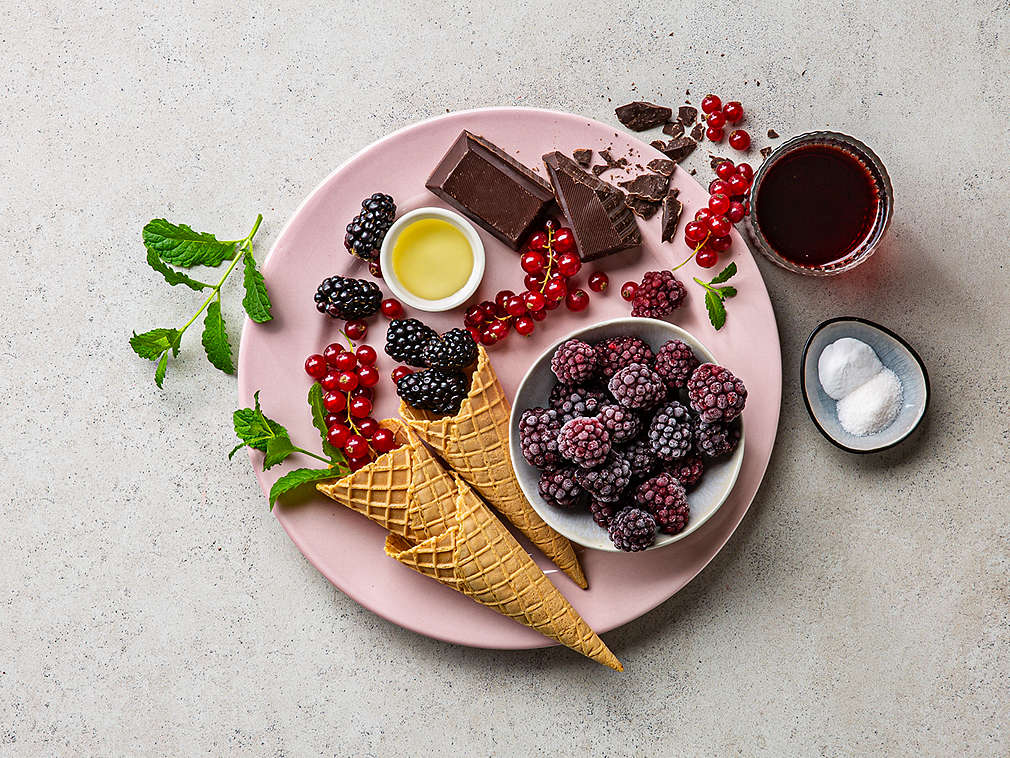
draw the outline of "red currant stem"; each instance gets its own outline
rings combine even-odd
[[[693,259],[697,253],[707,242],[712,232],[708,232],[704,240],[701,241],[693,250],[690,256],[671,270],[674,272],[685,265]]]
[[[548,239],[547,248],[548,254],[547,267],[544,275],[544,279],[540,289],[540,293],[543,294],[547,283],[549,281],[552,268],[554,261],[553,241],[554,233],[553,228],[548,228]]]
[[[340,333],[344,338],[347,341],[349,350],[353,350],[354,344],[351,339],[344,330],[340,330]]]

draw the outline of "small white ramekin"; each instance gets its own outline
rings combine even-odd
[[[475,292],[483,277],[485,270],[485,252],[483,244],[476,230],[470,222],[460,215],[452,211],[436,207],[422,207],[405,214],[395,221],[387,233],[381,246],[379,259],[384,281],[394,296],[406,305],[426,312],[440,312],[450,310],[461,305]],[[404,228],[411,222],[427,218],[438,218],[451,224],[462,232],[470,245],[473,256],[473,267],[470,277],[460,290],[444,298],[433,300],[421,298],[409,292],[397,279],[392,262],[392,255],[396,240]]]

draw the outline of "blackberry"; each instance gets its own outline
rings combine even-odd
[[[696,455],[688,455],[669,467],[668,472],[678,480],[683,485],[685,489],[690,489],[697,485],[701,478],[704,472],[704,465],[700,457]]]
[[[666,397],[667,389],[662,377],[647,366],[633,363],[619,370],[610,380],[608,387],[610,392],[618,403],[628,408],[641,409],[647,409],[656,406]]]
[[[611,452],[604,461],[602,465],[588,471],[584,470],[580,473],[581,486],[597,500],[603,502],[617,502],[628,487],[631,479],[631,467],[628,461],[618,454]]]
[[[381,290],[374,282],[334,276],[325,279],[320,283],[314,296],[317,310],[335,319],[350,320],[370,317],[379,310],[382,298]]]
[[[696,368],[687,382],[688,394],[691,406],[700,416],[701,420],[707,423],[720,422],[728,423],[740,415],[745,405],[747,394],[744,384],[727,369],[712,363],[704,363]]]
[[[699,361],[689,346],[680,339],[672,339],[664,344],[657,353],[653,369],[664,378],[668,387],[672,390],[684,388],[693,371],[699,365]]]
[[[606,401],[606,396],[603,392],[584,387],[562,384],[558,383],[553,387],[549,396],[549,405],[558,412],[562,424],[574,418],[596,416],[600,408]]]
[[[609,432],[612,444],[619,444],[638,437],[641,432],[642,426],[641,420],[634,412],[619,405],[609,404],[600,407],[597,416]]]
[[[611,449],[609,434],[601,421],[595,418],[574,418],[563,425],[558,436],[558,445],[561,455],[571,462],[586,468],[592,468],[603,463]]]
[[[731,453],[735,450],[740,439],[741,433],[739,424],[735,423],[728,425],[717,423],[711,423],[699,422],[695,430],[695,448],[696,452],[707,458],[718,458]]]
[[[571,384],[580,384],[586,382],[595,375],[597,368],[596,352],[589,344],[576,339],[570,339],[562,344],[557,348],[551,361],[551,367],[553,372],[562,383]]]
[[[345,248],[353,255],[364,260],[371,261],[378,258],[382,243],[395,217],[396,207],[392,197],[382,193],[375,193],[361,201],[362,211],[347,224],[344,242]]]
[[[558,436],[561,426],[557,412],[552,409],[539,407],[527,409],[521,414],[518,427],[520,444],[524,457],[532,465],[540,469],[556,467],[561,461],[558,445]]]
[[[596,524],[602,528],[607,529],[613,517],[617,510],[617,505],[614,503],[607,503],[596,500],[590,500],[589,509]]]
[[[453,414],[459,411],[462,402],[468,392],[467,379],[461,373],[444,371],[440,369],[425,369],[402,377],[396,384],[397,395],[409,405],[415,408],[439,414]]]
[[[430,367],[451,370],[460,370],[474,363],[477,359],[478,352],[477,345],[470,333],[465,329],[455,327],[440,337],[431,338],[421,350],[421,360]]]
[[[657,527],[656,521],[651,513],[636,507],[629,507],[620,511],[611,519],[608,529],[611,540],[619,550],[633,552],[645,550],[655,542]]]
[[[677,534],[685,528],[689,519],[690,511],[685,489],[675,477],[668,473],[662,473],[642,483],[635,492],[635,502],[653,514],[660,530],[668,534]]]
[[[399,319],[391,321],[387,330],[384,352],[395,360],[416,367],[427,367],[423,355],[424,348],[428,342],[438,336],[436,332],[416,319]]]
[[[620,451],[630,464],[632,472],[632,482],[640,481],[651,475],[658,465],[658,459],[647,439],[637,439],[628,444]]]
[[[665,461],[673,461],[681,459],[691,452],[693,440],[693,422],[689,409],[681,403],[674,401],[663,406],[658,410],[653,418],[648,431],[648,439],[658,458]]]
[[[685,286],[675,276],[670,270],[647,272],[639,285],[632,302],[631,316],[659,319],[665,317],[681,306],[687,294]]]
[[[538,485],[538,491],[540,495],[547,503],[556,507],[568,510],[578,507],[584,507],[588,499],[588,494],[580,487],[578,468],[571,466],[550,471],[546,471],[541,474]]]
[[[636,363],[651,366],[654,358],[651,347],[638,337],[626,336],[607,339],[596,344],[595,348],[599,372],[607,381],[619,370],[632,363]]]

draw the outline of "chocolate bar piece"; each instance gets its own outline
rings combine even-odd
[[[618,183],[629,195],[638,196],[648,201],[657,203],[662,201],[667,192],[670,181],[669,175],[665,176],[655,173],[647,173],[639,176],[632,180]]]
[[[554,151],[543,156],[557,200],[569,222],[582,260],[591,261],[639,245],[641,241],[641,236],[633,214],[624,204],[624,194],[608,183],[581,169],[576,163],[560,152]]]
[[[517,249],[525,236],[546,214],[553,201],[553,192],[546,182],[492,143],[467,131],[463,131],[446,153],[427,180],[425,187],[513,249]]]
[[[672,109],[649,102],[641,101],[635,101],[616,108],[615,112],[619,121],[628,128],[634,131],[642,131],[665,123],[671,119]]]
[[[661,241],[665,242],[672,241],[676,232],[680,217],[683,207],[678,198],[679,190],[673,187],[662,202],[662,222]]]
[[[650,219],[660,209],[660,202],[653,202],[639,196],[633,195],[626,195],[624,199],[626,205],[631,211],[644,220]]]

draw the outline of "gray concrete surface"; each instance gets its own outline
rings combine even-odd
[[[1010,348],[1007,245],[1010,6],[1003,0],[968,2],[660,2],[500,3],[500,7],[432,3],[138,3],[84,1],[0,6],[0,228],[2,285],[0,466],[4,477],[0,559],[0,756],[273,755],[1006,755],[1010,748],[1010,673],[1007,352]],[[613,106],[636,97],[676,102],[685,90],[730,93],[744,102],[753,124],[787,134],[827,126],[859,136],[877,149],[889,168],[899,202],[887,248],[864,268],[836,282],[811,281],[764,267],[780,323],[787,381],[777,450],[754,507],[729,545],[697,580],[658,610],[605,637],[629,669],[619,677],[558,650],[511,653],[456,648],[395,628],[341,595],[308,565],[271,517],[245,460],[226,461],[236,383],[208,366],[191,340],[162,393],[125,344],[130,329],[185,321],[195,298],[161,285],[145,267],[139,233],[144,221],[161,213],[204,229],[243,233],[258,210],[267,218],[258,242],[263,252],[304,195],[336,164],[388,131],[445,110],[496,104],[547,106],[610,120]],[[888,324],[912,340],[933,373],[933,406],[918,439],[881,457],[853,458],[825,444],[807,418],[794,383],[801,344],[816,322],[838,314],[858,314]],[[225,313],[237,324],[236,297]]]

